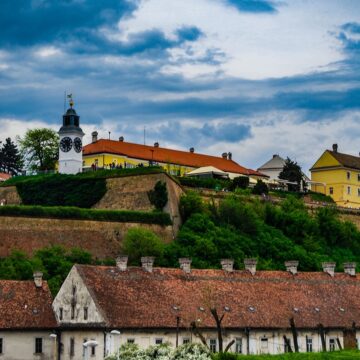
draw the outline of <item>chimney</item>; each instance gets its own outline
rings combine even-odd
[[[232,160],[232,153],[230,152],[228,152],[228,159],[231,160]]]
[[[157,142],[155,142],[154,145],[155,148],[158,148],[159,147],[159,143]]]
[[[147,257],[141,257],[142,268],[146,271],[151,273],[153,269],[153,265],[154,263],[155,257],[149,256],[145,256]]]
[[[286,261],[285,263],[286,271],[292,274],[293,275],[297,274],[297,268],[299,264],[299,261],[295,260],[290,260],[292,261]]]
[[[232,259],[222,259],[221,262],[222,269],[227,272],[232,272],[233,270],[234,260]]]
[[[335,271],[336,263],[334,262],[322,262],[323,272],[327,273],[331,276],[333,277],[335,275]]]
[[[194,147],[192,147],[189,149],[190,153],[194,153],[195,150]]]
[[[356,263],[354,262],[348,262],[343,264],[344,268],[344,272],[347,274],[348,274],[352,276],[356,276]]]
[[[223,154],[222,152],[222,157],[223,159],[227,159],[228,154],[225,152]]]
[[[249,271],[252,275],[255,275],[256,271],[257,259],[253,258],[247,258],[249,259],[244,259],[245,270]]]
[[[124,141],[124,137],[122,136],[119,137],[119,142],[123,142]]]
[[[191,271],[191,264],[192,260],[189,258],[179,258],[179,260],[180,268],[186,273],[190,273]]]
[[[332,145],[333,151],[333,152],[337,153],[338,151],[338,144],[334,144]]]
[[[95,131],[91,133],[92,137],[92,143],[94,143],[98,141],[98,133],[99,132]]]
[[[43,273],[39,271],[35,271],[37,272],[34,272],[33,276],[35,285],[37,288],[41,288],[42,286],[43,277]]]
[[[126,271],[127,269],[128,256],[126,255],[121,255],[116,258],[116,264],[117,268],[121,271]]]

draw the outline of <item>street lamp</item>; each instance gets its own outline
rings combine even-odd
[[[52,332],[49,336],[54,342],[53,358],[55,360],[56,360],[56,352],[57,338],[57,334],[53,333]]]
[[[120,335],[120,331],[116,330],[113,330],[109,333],[112,335],[118,335],[118,336]],[[120,340],[119,342],[119,347],[116,353],[117,353],[117,360],[119,360],[120,344]],[[112,337],[113,352],[115,352],[115,343],[113,338]]]
[[[98,344],[98,342],[94,340],[90,340],[83,343],[84,350],[85,348],[84,355],[84,360],[88,360],[89,355],[88,350],[89,347],[93,347],[92,348],[97,346]]]

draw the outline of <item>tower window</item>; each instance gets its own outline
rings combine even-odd
[[[88,307],[84,307],[84,320],[87,320],[88,318]]]
[[[63,307],[59,308],[59,320],[63,320],[63,308],[61,308]]]

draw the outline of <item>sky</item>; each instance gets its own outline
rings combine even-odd
[[[340,152],[359,155],[360,118],[360,4],[357,0],[74,0],[0,0],[0,140],[22,136],[27,129],[43,127],[59,130],[64,110],[64,92],[73,94],[76,110],[81,117],[81,125],[85,133],[84,143],[90,142],[92,131],[97,130],[100,137],[116,139],[123,135],[126,141],[142,143],[150,144],[159,142],[160,146],[186,150],[193,146],[197,152],[219,156],[224,152],[232,152],[234,160],[247,167],[256,169],[276,154],[296,160],[306,173],[324,150],[338,142]]]

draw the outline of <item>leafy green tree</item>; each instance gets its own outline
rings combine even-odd
[[[16,175],[21,172],[23,164],[22,156],[21,155],[16,144],[10,138],[6,138],[5,142],[0,150],[0,170],[13,175]]]
[[[28,168],[33,171],[37,171],[54,170],[58,159],[59,149],[59,136],[54,130],[45,128],[41,128],[35,129],[28,130],[23,138],[17,138],[24,158]]]
[[[300,191],[301,183],[303,180],[303,175],[301,169],[301,167],[296,163],[298,162],[293,161],[288,157],[286,158],[283,169],[279,175],[279,179],[287,180],[291,182],[296,182],[297,184],[298,185],[289,184],[287,188],[291,191]]]
[[[129,229],[124,239],[122,249],[124,253],[128,254],[130,263],[138,265],[142,256],[155,256],[157,261],[161,261],[164,253],[164,245],[161,239],[155,234],[151,231],[144,228],[138,227],[133,228]]]
[[[249,177],[245,176],[238,176],[240,177],[235,177],[231,182],[229,186],[229,190],[232,191],[236,190],[237,188],[244,189],[248,188],[249,186]]]
[[[166,205],[168,201],[168,194],[167,190],[166,183],[161,181],[158,181],[155,185],[154,189],[149,191],[148,194],[149,199],[151,203],[155,206],[156,210],[160,211],[164,210],[163,209]]]
[[[261,180],[258,180],[253,189],[252,193],[257,195],[268,194],[268,188],[266,184]]]
[[[193,191],[188,191],[186,194],[181,196],[179,204],[179,208],[182,219],[185,221],[193,214],[196,213],[200,213],[204,212],[205,207],[201,197],[197,192]]]

